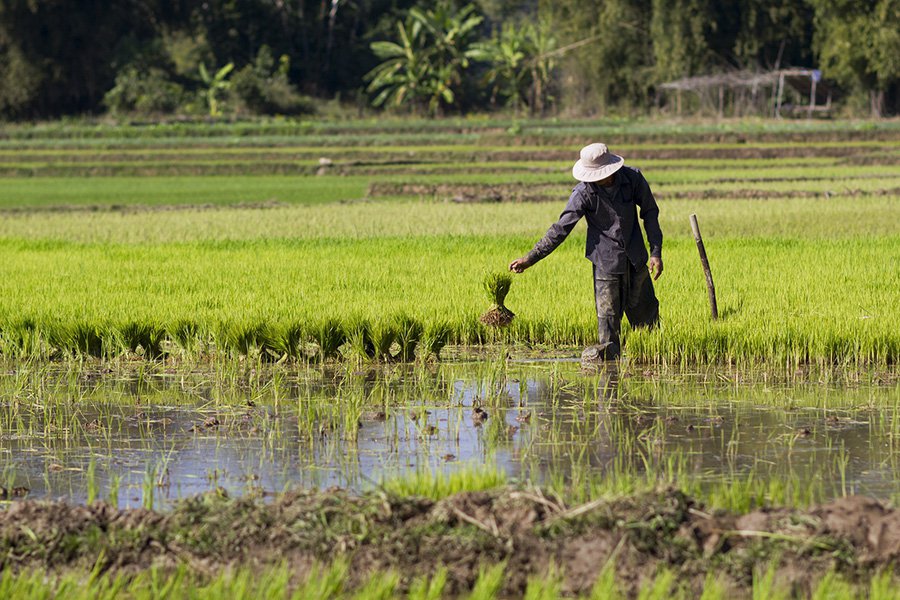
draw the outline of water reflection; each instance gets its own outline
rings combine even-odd
[[[178,497],[221,487],[232,493],[264,495],[297,486],[369,488],[385,478],[423,469],[451,471],[473,463],[496,465],[511,477],[578,487],[615,489],[643,476],[697,487],[723,481],[755,481],[776,486],[792,485],[821,497],[858,492],[890,499],[900,491],[896,445],[898,385],[821,385],[817,382],[773,386],[767,381],[740,382],[738,376],[666,376],[619,371],[613,364],[585,374],[572,364],[538,365],[447,365],[430,369],[347,372],[278,372],[227,377],[156,373],[117,380],[107,376],[40,373],[29,378],[13,373],[0,378],[0,487],[29,487],[31,498],[112,498],[122,506],[163,505]]]

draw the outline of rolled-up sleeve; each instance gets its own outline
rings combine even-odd
[[[526,257],[529,262],[533,264],[546,257],[562,243],[574,228],[577,223],[585,214],[584,200],[583,195],[576,189],[571,195],[557,222],[550,227],[547,232],[535,245]]]
[[[649,184],[641,173],[639,179],[636,189],[635,202],[640,208],[640,217],[643,221],[648,243],[650,248],[650,256],[655,257],[661,257],[663,240],[663,235],[658,221],[659,209],[657,203],[651,191]]]

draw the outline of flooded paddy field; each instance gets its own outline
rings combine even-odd
[[[269,597],[545,597],[622,597],[668,589],[677,597],[893,597],[891,569],[900,554],[900,513],[891,508],[900,492],[897,434],[900,429],[900,373],[804,369],[778,372],[711,367],[675,370],[620,364],[585,372],[573,359],[507,359],[407,365],[334,365],[316,368],[232,362],[170,368],[162,364],[61,363],[4,365],[0,379],[0,458],[4,499],[0,515],[0,587],[20,593],[80,586],[89,571],[91,592],[136,595],[143,585],[203,594],[239,589]]]
[[[672,372],[613,366],[587,374],[574,362],[499,362],[410,366],[317,369],[243,368],[178,373],[150,368],[130,373],[102,373],[98,367],[69,370],[47,367],[8,368],[0,379],[0,483],[8,496],[86,502],[103,499],[121,507],[169,508],[176,499],[220,488],[230,494],[267,497],[289,489],[342,487],[360,493],[418,478],[436,489],[456,475],[474,470],[490,484],[527,482],[562,490],[584,499],[604,493],[627,493],[659,485],[675,485],[724,508],[745,509],[774,504],[804,505],[856,493],[891,501],[900,494],[900,387],[896,374],[797,373],[787,377],[758,372],[711,368]]]

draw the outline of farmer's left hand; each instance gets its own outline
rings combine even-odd
[[[650,257],[648,264],[654,281],[659,278],[663,271],[663,263],[661,257]]]

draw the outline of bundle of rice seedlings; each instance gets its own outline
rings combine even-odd
[[[511,286],[512,278],[510,274],[499,272],[487,274],[484,280],[484,287],[492,304],[489,310],[480,316],[480,321],[485,324],[494,327],[507,327],[516,315],[506,307],[504,303]]]

